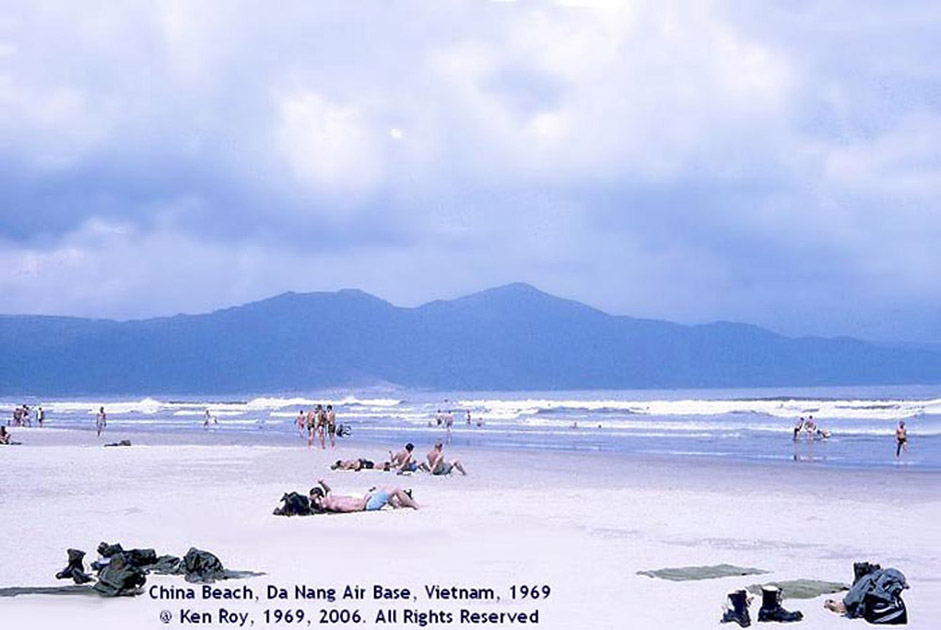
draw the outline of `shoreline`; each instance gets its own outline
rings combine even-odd
[[[791,457],[758,457],[714,455],[707,453],[656,453],[608,448],[551,447],[541,446],[519,447],[481,438],[471,433],[469,440],[460,429],[455,429],[451,448],[517,457],[523,454],[570,457],[600,457],[625,462],[645,462],[676,466],[739,467],[746,469],[774,469],[790,475],[805,469],[817,474],[829,471],[858,474],[869,472],[878,473],[893,471],[910,475],[940,476],[941,469],[911,462],[912,455],[908,453],[900,460],[893,460],[889,451],[893,444],[886,440],[886,455],[881,461],[864,465],[853,463],[835,463],[825,459],[796,461]],[[64,446],[96,446],[128,439],[136,446],[237,446],[319,450],[319,445],[306,449],[306,439],[289,430],[221,430],[192,425],[179,430],[110,428],[99,438],[94,435],[95,427],[57,426],[53,424],[42,427],[16,427],[7,429],[14,432],[16,440],[29,447]],[[377,453],[383,456],[388,448],[398,449],[405,441],[430,445],[436,439],[446,439],[443,431],[408,435],[392,434],[398,440],[359,439],[360,432],[350,438],[337,438],[338,448],[362,450],[364,458]],[[783,437],[782,444],[790,446],[793,441]],[[806,449],[810,444],[800,442],[796,447]]]

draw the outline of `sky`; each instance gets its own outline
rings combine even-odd
[[[519,281],[615,314],[696,323],[724,320],[754,323],[788,335],[850,335],[868,339],[941,342],[941,9],[937,2],[740,2],[332,1],[26,2],[0,0],[0,313],[130,318],[202,312],[293,291],[358,288],[405,307]]]

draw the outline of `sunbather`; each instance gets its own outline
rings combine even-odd
[[[395,509],[408,507],[417,510],[419,506],[407,492],[398,487],[382,488],[373,488],[362,497],[358,497],[333,494],[331,488],[321,479],[317,482],[319,485],[310,489],[310,499],[311,509],[316,511],[342,513],[380,510],[386,505],[390,505]]]
[[[428,464],[423,463],[419,465],[420,469],[430,472],[434,475],[441,476],[451,474],[455,468],[464,475],[468,474],[460,461],[455,460],[451,462],[447,462],[444,458],[443,453],[443,442],[437,441],[432,450],[427,455]]]

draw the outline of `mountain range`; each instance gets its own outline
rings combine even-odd
[[[414,308],[401,308],[358,290],[311,293],[287,293],[261,301],[204,314],[125,321],[46,316],[0,315],[0,396],[144,393],[165,394],[308,391],[322,388],[386,385],[443,390],[529,390],[753,387],[940,383],[941,352],[931,348],[892,346],[847,338],[786,337],[752,325],[723,322],[692,326],[608,314],[580,303],[552,296],[525,284],[512,284],[449,301],[436,301]]]

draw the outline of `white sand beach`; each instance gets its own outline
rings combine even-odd
[[[303,447],[220,444],[209,434],[186,443],[173,435],[111,432],[98,441],[92,431],[16,429],[21,446],[0,448],[0,529],[0,586],[55,586],[69,547],[85,549],[90,561],[100,540],[182,556],[192,546],[216,553],[228,568],[265,572],[264,576],[215,584],[226,589],[249,586],[260,601],[161,601],[144,595],[133,598],[31,595],[0,599],[3,628],[181,628],[180,609],[217,612],[220,607],[248,613],[255,627],[265,627],[264,610],[303,608],[312,626],[320,626],[320,608],[358,610],[365,618],[360,627],[406,627],[401,611],[451,611],[454,623],[428,627],[471,627],[482,624],[459,623],[458,612],[538,612],[539,628],[717,628],[726,592],[754,583],[803,578],[850,582],[853,561],[868,560],[903,571],[912,588],[904,594],[912,628],[938,628],[941,611],[941,488],[938,475],[900,468],[880,471],[844,471],[803,464],[769,466],[615,456],[596,453],[522,453],[454,448],[447,454],[463,461],[471,473],[466,477],[397,476],[376,471],[334,473],[327,468],[334,459],[361,456],[379,461],[385,453],[372,445],[348,445],[329,452]],[[305,492],[321,476],[339,493],[360,494],[376,484],[410,487],[422,509],[289,518],[271,515],[283,492]],[[723,563],[766,569],[770,574],[676,583],[635,574],[640,570]],[[359,584],[369,592],[363,601],[266,600],[267,586],[325,588]],[[806,618],[794,628],[862,628],[866,623],[825,612],[822,598],[785,601],[785,608],[802,610]],[[502,597],[499,602],[428,600],[425,586],[490,588]],[[511,601],[511,585],[549,585],[552,594],[536,601]],[[416,600],[384,603],[371,599],[373,585],[410,590]],[[147,585],[188,586],[180,577],[149,576]],[[378,610],[401,609],[397,623],[374,624]],[[135,442],[131,448],[103,448],[100,444],[125,438]],[[158,618],[163,609],[173,613],[169,625]]]

